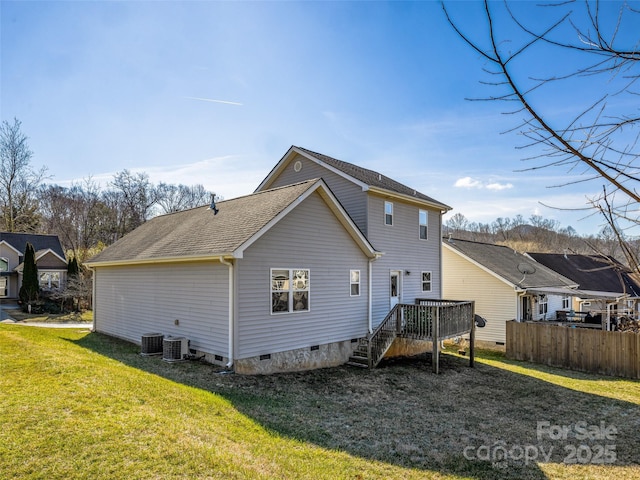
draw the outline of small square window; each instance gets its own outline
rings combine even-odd
[[[350,296],[359,296],[360,294],[360,271],[358,270],[351,270],[350,273]]]
[[[385,201],[384,203],[385,213],[385,225],[393,225],[393,204],[394,203]]]

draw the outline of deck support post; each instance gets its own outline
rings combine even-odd
[[[439,334],[440,312],[440,308],[435,306],[435,316],[433,326],[433,334],[432,353],[432,357],[433,373],[438,374],[439,372]]]
[[[469,366],[474,368],[475,348],[475,336],[476,326],[474,309],[475,305],[473,305],[471,316],[471,320],[470,343],[470,349]]]

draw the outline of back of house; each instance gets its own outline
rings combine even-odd
[[[375,171],[296,146],[292,146],[262,182],[256,191],[285,185],[311,178],[322,178],[333,192],[358,227],[376,250],[385,253],[371,264],[373,327],[381,322],[396,303],[413,303],[420,298],[436,299],[442,297],[441,242],[442,216],[450,207],[414,189]]]

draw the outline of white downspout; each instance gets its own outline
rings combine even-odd
[[[234,266],[232,262],[225,260],[223,256],[220,256],[220,262],[228,267],[229,275],[229,301],[228,324],[229,333],[228,344],[228,356],[229,360],[225,367],[232,368],[234,361],[234,304],[235,300],[234,281]]]
[[[372,326],[372,265],[376,258],[369,258],[368,265],[368,330],[370,334],[373,332]]]
[[[96,308],[96,269],[91,267],[88,268],[92,273],[92,304],[93,320],[93,324],[92,333],[97,331],[96,325],[97,327]]]

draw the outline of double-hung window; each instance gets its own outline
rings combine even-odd
[[[562,309],[567,310],[565,309],[569,309],[570,305],[570,301],[571,299],[570,295],[563,295],[562,300]]]
[[[548,311],[548,300],[547,295],[543,294],[542,294],[538,296],[538,311],[539,315],[546,315]]]
[[[424,240],[428,240],[428,216],[427,211],[423,210],[419,210],[419,238]]]
[[[273,314],[297,312],[309,310],[310,279],[310,271],[307,269],[271,269],[271,313]]]
[[[389,226],[393,225],[393,203],[391,202],[386,201],[384,202],[385,216],[385,225],[389,225]]]
[[[421,278],[422,290],[424,292],[430,292],[432,289],[432,272],[430,271],[424,271]]]
[[[351,270],[350,273],[350,296],[359,296],[360,294],[360,271],[358,270]]]

